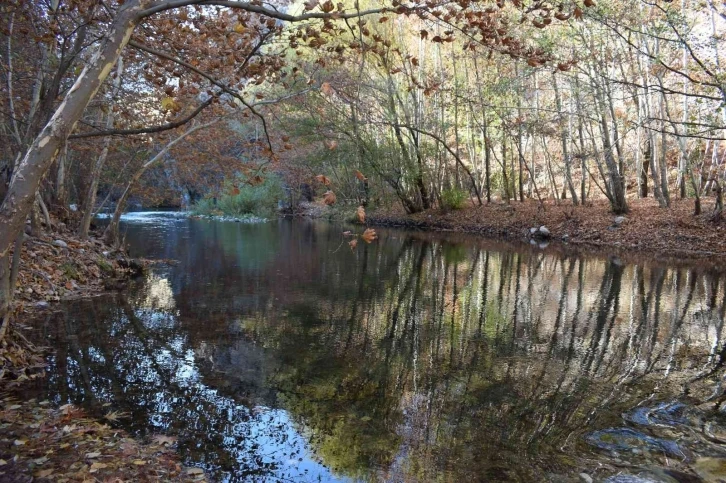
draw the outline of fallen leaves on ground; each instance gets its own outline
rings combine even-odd
[[[53,408],[48,401],[39,402],[35,400],[19,401],[7,396],[0,401],[0,481],[28,482],[33,481],[74,482],[89,481],[150,481],[195,482],[206,481],[203,470],[196,468],[184,468],[178,455],[172,447],[176,441],[174,437],[160,435],[151,438],[151,443],[143,444],[129,437],[124,431],[112,428],[87,417],[81,410],[71,405]]]
[[[616,215],[611,213],[607,202],[601,200],[590,202],[585,206],[573,206],[570,201],[561,201],[558,206],[550,200],[541,205],[536,200],[485,203],[483,207],[474,205],[460,210],[446,211],[434,209],[408,216],[400,209],[380,210],[368,215],[368,221],[373,224],[474,233],[494,238],[513,239],[526,239],[529,228],[544,225],[551,231],[553,240],[567,240],[571,245],[576,244],[602,249],[615,249],[624,254],[637,252],[650,254],[660,258],[701,258],[726,255],[726,222],[714,223],[710,219],[714,199],[703,198],[703,215],[693,216],[693,199],[673,200],[669,208],[660,208],[654,199],[628,199],[630,211],[625,216],[625,221],[619,226],[615,226]]]
[[[72,235],[66,230],[44,232],[38,237],[26,237],[22,248],[15,302],[27,305],[46,305],[64,298],[93,294],[108,288],[108,280],[117,277],[122,277],[129,267],[119,265],[120,254],[111,252],[110,248],[97,239],[92,237],[86,240],[82,240]]]

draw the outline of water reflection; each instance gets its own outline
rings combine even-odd
[[[656,481],[687,481],[699,457],[725,457],[724,377],[724,276],[699,267],[675,268],[649,263],[626,265],[616,259],[584,258],[470,239],[381,230],[379,242],[352,251],[341,240],[342,227],[301,221],[248,225],[164,217],[156,224],[127,223],[127,237],[137,255],[179,259],[179,264],[156,269],[129,294],[71,303],[45,321],[43,329],[57,351],[52,361],[55,367],[44,388],[59,402],[82,403],[103,412],[105,403],[130,415],[122,424],[141,434],[161,432],[179,437],[180,451],[188,463],[206,466],[218,480],[333,480],[448,481],[465,478],[477,481],[575,481],[582,471],[600,480],[622,473],[643,474]]]

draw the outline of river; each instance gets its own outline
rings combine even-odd
[[[35,395],[58,404],[75,403],[100,416],[112,410],[123,415],[115,424],[142,438],[158,434],[174,436],[185,464],[204,468],[214,481],[589,481],[701,481],[694,474],[722,471],[726,457],[725,358],[724,323],[726,276],[703,265],[673,267],[646,260],[630,265],[610,256],[585,257],[557,250],[502,243],[461,235],[378,229],[379,239],[351,250],[341,232],[354,228],[303,219],[251,224],[194,219],[170,213],[139,213],[126,216],[121,225],[132,255],[165,260],[124,292],[65,303],[37,323],[34,338],[53,349],[48,377],[32,389]]]

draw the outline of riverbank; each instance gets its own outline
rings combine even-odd
[[[142,443],[132,438],[125,432],[90,418],[79,409],[70,405],[53,408],[49,402],[32,400],[22,401],[6,396],[0,400],[0,480],[20,482],[43,481],[150,481],[195,482],[206,481],[203,471],[198,468],[185,468],[173,447],[176,439],[164,436],[153,437],[149,442]],[[109,411],[106,417],[110,421],[125,416]]]
[[[586,206],[572,206],[570,202],[540,204],[532,200],[508,203],[494,202],[452,211],[434,209],[411,215],[406,214],[399,208],[374,210],[368,214],[367,222],[374,226],[392,226],[416,229],[470,233],[510,241],[531,239],[530,229],[545,226],[549,232],[549,241],[562,243],[574,248],[608,253],[626,258],[633,256],[648,256],[656,259],[673,260],[712,260],[726,262],[726,221],[714,222],[709,218],[712,207],[711,199],[704,202],[704,215],[693,216],[693,200],[675,200],[670,208],[662,209],[651,199],[634,199],[629,201],[631,211],[621,219],[612,214],[606,202],[596,202]]]

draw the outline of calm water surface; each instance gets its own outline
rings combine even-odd
[[[160,434],[178,437],[178,449],[187,464],[204,467],[215,481],[581,481],[580,473],[608,482],[699,481],[707,462],[718,467],[726,453],[724,310],[726,277],[705,267],[675,268],[653,263],[625,264],[614,258],[588,258],[455,236],[379,229],[380,240],[351,252],[341,234],[345,227],[303,220],[251,225],[190,219],[161,212],[130,215],[123,224],[133,255],[177,261],[156,266],[126,292],[66,304],[38,324],[37,338],[55,349],[48,377],[36,391],[58,404],[76,403],[100,415],[115,409],[128,415],[117,424],[142,437]]]

